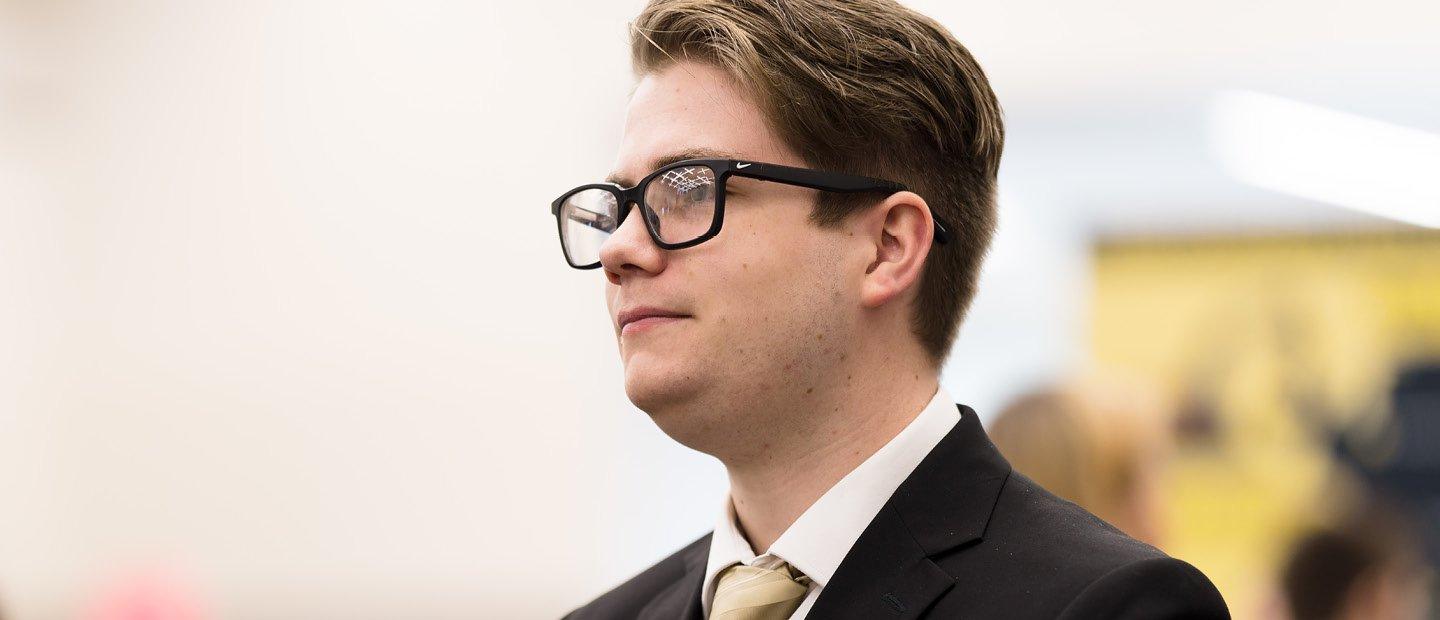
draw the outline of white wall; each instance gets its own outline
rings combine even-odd
[[[609,502],[656,436],[625,434],[617,420],[634,417],[618,385],[597,279],[562,267],[547,201],[565,187],[607,169],[629,83],[623,24],[634,7],[575,2],[568,6],[159,2],[130,6],[77,3],[5,4],[6,53],[0,198],[3,350],[0,449],[0,603],[9,618],[69,617],[137,579],[161,579],[221,617],[430,617],[555,615],[614,578],[599,562],[625,521]],[[538,37],[515,24],[556,25]]]

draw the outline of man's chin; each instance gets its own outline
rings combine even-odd
[[[692,378],[682,373],[671,370],[650,372],[658,369],[647,369],[643,372],[638,369],[626,369],[625,386],[627,396],[635,406],[653,417],[659,417],[678,408],[683,408],[686,402],[693,400],[694,386],[689,384]]]
[[[625,383],[625,394],[638,409],[653,416],[660,416],[683,405],[687,399],[687,390],[682,386],[678,386],[677,381],[633,380],[626,378]]]
[[[707,413],[703,407],[696,407],[696,398],[673,391],[664,392],[658,391],[627,390],[630,399],[635,406],[646,413],[659,430],[676,442],[697,451],[706,452],[711,440]]]

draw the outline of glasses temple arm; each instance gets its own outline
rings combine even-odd
[[[740,176],[804,187],[817,190],[845,193],[874,192],[886,192],[890,193],[906,191],[906,187],[900,184],[861,176],[827,172],[762,163],[751,163],[741,168],[739,162],[732,174]],[[952,238],[948,227],[932,213],[935,240],[941,244],[948,244]]]
[[[571,211],[570,220],[587,226],[603,232],[610,233],[615,230],[615,218],[607,214],[596,212],[580,207],[574,207]]]

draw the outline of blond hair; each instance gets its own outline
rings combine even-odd
[[[991,424],[988,435],[1016,470],[1036,481],[1050,492],[1075,503],[1136,538],[1156,543],[1156,518],[1145,483],[1170,449],[1166,410],[1155,398],[1132,386],[1087,380],[1032,392],[1009,404]]]

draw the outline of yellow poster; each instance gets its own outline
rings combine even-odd
[[[1336,441],[1352,447],[1365,467],[1385,465],[1391,392],[1399,372],[1417,364],[1434,364],[1440,357],[1440,233],[1408,232],[1173,241],[1119,241],[1102,244],[1096,251],[1091,344],[1095,363],[1152,381],[1172,402],[1179,448],[1166,484],[1166,551],[1196,564],[1217,583],[1237,618],[1258,617],[1274,602],[1274,572],[1300,528],[1323,522],[1344,491],[1350,468],[1334,456]]]

